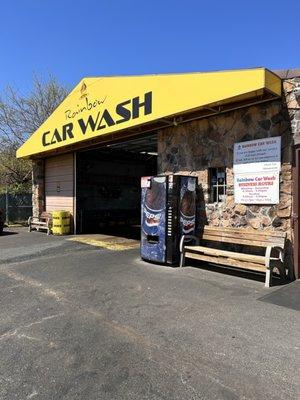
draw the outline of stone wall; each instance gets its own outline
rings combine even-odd
[[[292,139],[289,116],[286,108],[281,100],[275,100],[271,102],[264,103],[176,126],[160,131],[158,138],[158,169],[160,173],[178,173],[198,176],[199,184],[198,221],[202,224],[207,224],[222,227],[228,227],[251,228],[255,230],[273,230],[286,231],[290,240],[292,234],[290,217],[292,206],[292,178],[291,171],[292,149]],[[235,204],[233,194],[233,147],[234,143],[248,140],[259,139],[274,136],[282,136],[282,170],[280,178],[280,204],[267,206]],[[208,168],[212,167],[226,167],[227,177],[227,193],[226,200],[222,203],[210,203]]]
[[[32,196],[33,216],[38,217],[45,209],[45,197],[44,174],[44,160],[33,160],[32,163],[33,168],[32,173]]]
[[[296,145],[300,145],[300,104],[295,97],[294,92],[295,87],[300,85],[300,77],[297,78],[287,79],[283,81],[284,99],[288,112],[291,125],[291,131],[293,136],[294,144]]]
[[[285,79],[283,82],[283,100],[287,109],[291,127],[291,132],[293,139],[294,145],[298,147],[300,146],[300,103],[296,98],[294,92],[295,87],[300,86],[300,77],[295,77],[290,79]],[[300,276],[300,266],[295,264],[295,275],[298,279]],[[295,182],[293,182],[292,193],[296,188],[296,182],[297,178],[295,175]],[[294,215],[299,215],[299,209],[292,210]],[[297,207],[294,198],[293,206]],[[298,258],[296,254],[295,262],[297,263]],[[293,237],[291,242],[294,242]]]

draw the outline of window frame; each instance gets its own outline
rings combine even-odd
[[[227,192],[227,174],[226,167],[211,167],[208,172],[209,184],[209,203],[211,204],[215,204],[224,203],[226,198]],[[220,172],[224,173],[224,179],[223,183],[219,183],[218,179],[218,173],[222,173]],[[222,188],[223,194],[219,194],[219,189]],[[213,183],[213,178],[215,177],[216,179],[216,183]],[[224,196],[222,200],[219,200],[219,196]],[[214,202],[214,196],[216,199]],[[216,193],[216,196],[213,195]]]

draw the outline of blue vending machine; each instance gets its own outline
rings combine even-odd
[[[175,265],[179,263],[179,245],[180,239],[183,234],[194,234],[196,225],[196,194],[197,178],[192,176],[174,175],[160,175],[162,176],[142,177],[141,181],[141,259],[164,264]]]

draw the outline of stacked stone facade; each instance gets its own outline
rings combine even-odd
[[[160,173],[173,173],[193,175],[198,176],[199,186],[199,207],[198,218],[200,225],[208,224],[213,226],[226,227],[251,228],[257,230],[277,230],[286,232],[291,239],[292,183],[291,165],[292,161],[292,138],[288,113],[281,100],[277,100],[233,111],[208,118],[195,121],[164,130],[159,133],[158,148],[158,168]],[[281,135],[282,141],[282,169],[280,179],[280,201],[278,205],[243,205],[234,203],[233,178],[233,153],[234,143],[249,140],[259,139]],[[211,203],[209,189],[209,169],[217,167],[225,167],[227,178],[227,195],[225,201],[220,203]]]
[[[284,101],[287,109],[291,127],[291,132],[293,136],[294,145],[300,145],[300,102],[296,99],[294,90],[297,86],[300,87],[300,77],[298,78],[287,79],[283,81],[284,97]]]
[[[32,184],[32,196],[33,216],[38,217],[45,209],[45,192],[44,169],[44,160],[33,160]]]

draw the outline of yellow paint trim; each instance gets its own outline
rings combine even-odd
[[[276,96],[281,96],[281,82],[280,78],[264,68],[227,71],[200,73],[138,76],[108,77],[96,78],[84,78],[41,126],[17,151],[17,157],[28,157],[49,152],[55,150],[64,149],[68,146],[90,140],[105,135],[150,123],[160,119],[215,105],[223,105],[235,101],[240,101],[254,98],[262,94],[266,90]]]
[[[281,95],[281,91],[282,85],[281,79],[276,75],[270,71],[268,70],[266,70],[265,79],[265,88],[271,92],[276,94],[279,96]]]

